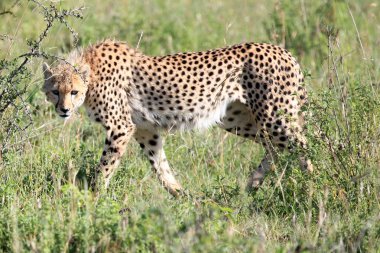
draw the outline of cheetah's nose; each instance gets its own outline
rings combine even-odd
[[[69,109],[63,108],[59,109],[64,113],[70,112],[69,111]]]

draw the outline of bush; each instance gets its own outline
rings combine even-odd
[[[45,29],[41,31],[38,37],[33,39],[26,39],[27,43],[28,51],[21,54],[16,57],[9,59],[0,59],[0,149],[0,162],[2,156],[9,146],[11,139],[21,142],[27,138],[25,131],[32,123],[32,118],[26,102],[28,87],[31,80],[31,72],[28,67],[32,58],[53,58],[58,59],[59,57],[46,53],[42,48],[42,44],[48,37],[49,32],[56,23],[61,23],[70,31],[76,42],[77,40],[77,35],[66,20],[71,17],[78,18],[82,18],[82,8],[66,10],[66,9],[59,10],[56,5],[52,3],[48,6],[43,5],[42,3],[36,0],[29,0],[40,13],[46,24]],[[10,8],[0,13],[0,18],[5,15],[12,14],[11,9],[20,4],[27,4],[24,2],[14,1]],[[7,39],[7,35],[2,35],[3,39]],[[0,6],[4,8],[4,2]]]

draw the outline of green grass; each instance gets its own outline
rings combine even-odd
[[[14,137],[9,151],[4,154],[0,167],[0,251],[9,252],[280,252],[380,252],[380,85],[379,17],[380,5],[375,1],[226,1],[137,1],[69,1],[57,3],[63,7],[77,7],[84,3],[86,8],[84,21],[70,21],[80,37],[80,45],[84,46],[109,37],[127,41],[132,47],[138,45],[145,54],[156,55],[185,51],[195,51],[248,41],[270,42],[285,45],[299,60],[307,76],[306,85],[310,93],[307,128],[315,172],[309,175],[301,173],[294,155],[284,154],[258,191],[250,196],[243,190],[250,170],[258,165],[264,152],[260,145],[241,139],[214,128],[203,132],[177,133],[166,137],[165,149],[170,163],[189,196],[177,199],[172,197],[162,188],[137,144],[131,143],[108,191],[97,200],[87,188],[90,173],[100,158],[104,135],[100,126],[89,121],[84,112],[65,126],[57,117],[39,90],[42,84],[41,61],[36,59],[29,67],[34,73],[29,83],[28,102],[34,121],[28,132],[27,138]],[[24,2],[14,8],[14,15],[0,16],[0,34],[12,35],[0,42],[0,58],[9,59],[18,55],[26,50],[25,39],[36,37],[45,25],[33,4]],[[53,53],[68,53],[72,48],[72,38],[63,26],[56,26],[44,44],[44,48]],[[12,1],[0,2],[0,9],[10,5]]]

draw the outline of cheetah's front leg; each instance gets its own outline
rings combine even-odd
[[[164,152],[163,147],[162,139],[158,132],[153,132],[146,130],[138,129],[135,134],[135,138],[140,145],[150,162],[153,170],[157,175],[160,181],[165,188],[174,196],[178,196],[182,189],[181,185],[177,182],[169,165]]]
[[[109,127],[106,126],[107,130],[106,136],[105,145],[100,162],[95,172],[95,180],[92,181],[92,188],[98,190],[99,190],[102,184],[106,189],[108,186],[111,178],[115,170],[120,163],[120,159],[124,153],[128,142],[135,132],[135,126],[131,123],[123,122],[119,122],[117,126]]]

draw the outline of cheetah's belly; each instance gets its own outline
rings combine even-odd
[[[186,108],[182,111],[159,111],[157,110],[149,111],[145,108],[140,106],[134,108],[133,106],[132,119],[138,128],[149,129],[153,129],[160,128],[164,130],[172,131],[176,130],[183,131],[195,129],[206,129],[218,123],[220,123],[221,119],[225,116],[228,105],[233,101],[228,100],[221,101],[212,108],[208,109],[201,110],[197,110],[193,112],[186,111]]]

